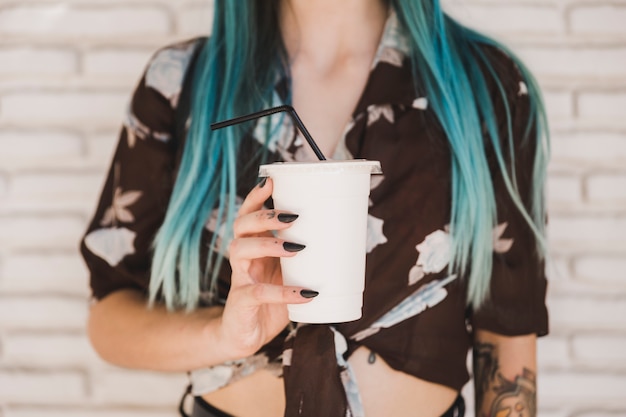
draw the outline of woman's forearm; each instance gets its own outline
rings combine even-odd
[[[474,370],[476,405],[476,417],[525,416],[535,417],[537,413],[536,370],[536,335],[530,335],[511,337],[500,336],[489,332],[479,331],[476,336],[474,346]]]
[[[222,307],[199,309],[191,313],[179,312],[169,312],[162,306],[156,306],[150,310],[147,306],[145,298],[138,292],[133,290],[122,290],[111,294],[91,307],[88,326],[89,337],[94,348],[103,359],[116,365],[132,368],[166,371],[186,371],[221,363],[230,359],[221,347],[218,338],[218,330]]]

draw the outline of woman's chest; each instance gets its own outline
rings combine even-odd
[[[352,65],[323,73],[307,68],[293,68],[292,73],[291,84],[292,104],[325,155],[332,156],[344,133],[350,121],[367,82],[369,71],[368,62],[361,65]],[[307,155],[314,159],[313,153],[307,148]]]

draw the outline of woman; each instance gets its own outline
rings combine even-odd
[[[155,54],[135,92],[102,197],[82,246],[96,300],[90,312],[89,335],[100,356],[120,366],[167,371],[190,371],[191,391],[195,397],[193,416],[462,416],[461,387],[467,382],[466,352],[473,347],[477,416],[536,415],[536,337],[548,333],[545,303],[543,183],[547,156],[543,110],[533,77],[497,43],[462,26],[442,13],[437,0],[326,0],[216,1],[213,31],[210,40],[198,39],[165,48]],[[297,223],[297,213],[270,211],[271,179],[255,185],[258,165],[267,161],[315,159],[287,118],[279,115],[251,126],[209,132],[209,123],[284,103],[293,104],[325,154],[337,159],[362,158],[381,161],[384,177],[372,184],[363,319],[335,325],[297,325],[287,320],[286,304],[308,302],[317,295],[316,289],[283,287],[278,257],[295,256],[306,248],[298,242],[282,242],[270,234]]]

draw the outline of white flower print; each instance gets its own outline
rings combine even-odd
[[[379,245],[386,243],[388,240],[384,234],[383,229],[384,221],[371,215],[368,215],[367,229],[367,233],[366,250],[369,254],[373,249]]]
[[[370,125],[379,120],[382,116],[390,123],[394,123],[394,114],[391,105],[387,104],[385,105],[371,105],[367,107],[368,115],[367,126],[369,127]]]
[[[342,133],[342,138],[346,139],[345,138],[355,125],[357,120],[360,118],[358,116],[355,120],[351,118],[344,128],[344,130]]]
[[[450,257],[451,239],[449,234],[442,230],[438,230],[426,236],[425,240],[416,246],[419,254],[416,264],[422,266],[424,273],[437,273],[442,271],[447,266],[450,261]]]
[[[115,188],[112,204],[109,208],[107,208],[100,223],[103,226],[116,225],[117,221],[128,223],[135,221],[133,214],[126,208],[133,204],[142,196],[142,192],[134,190],[132,191],[123,192],[119,186]]]
[[[408,285],[410,286],[415,284],[423,278],[427,273],[436,273],[440,272],[447,266],[450,261],[450,253],[451,239],[449,233],[449,227],[446,225],[443,230],[437,230],[426,236],[423,242],[422,242],[415,247],[418,252],[418,258],[415,265],[410,269],[408,276]]]
[[[305,141],[305,140],[301,132],[298,130],[295,136],[295,138],[293,142],[293,145],[297,147],[304,145]]]
[[[128,144],[129,148],[134,148],[137,138],[142,139],[146,139],[150,133],[150,129],[140,121],[134,114],[131,109],[129,104],[127,108],[126,115],[123,125],[126,131],[127,139]]]
[[[309,149],[303,146],[301,146],[297,148],[293,154],[293,161],[301,162],[312,161],[316,160],[314,156],[309,152]]]
[[[415,99],[412,104],[412,107],[416,109],[425,110],[428,108],[428,99],[425,97],[421,97],[416,99]]]
[[[353,371],[349,363],[344,356],[348,349],[348,345],[344,336],[332,326],[329,328],[333,331],[334,339],[335,353],[337,364],[341,370],[340,376],[348,402],[348,410],[345,417],[364,417],[364,413],[359,388]]]
[[[134,146],[136,142],[136,136],[134,131],[130,128],[128,126],[124,126],[126,133],[127,141],[129,148],[134,148]]]
[[[282,354],[282,365],[285,366],[291,366],[292,359],[293,355],[293,349],[289,348],[291,349],[285,349]]]
[[[502,239],[501,237],[509,223],[505,222],[494,228],[493,235],[493,244],[494,252],[501,254],[509,251],[514,243],[514,239]]]
[[[520,81],[519,84],[519,89],[518,96],[528,95],[528,89],[526,84],[524,81]]]
[[[227,385],[232,378],[234,370],[231,366],[225,365],[216,365],[216,366],[194,370],[190,374],[190,380],[193,381],[192,386],[194,391],[200,395],[204,393],[213,392]]]
[[[409,270],[408,285],[414,285],[427,274],[440,272],[449,264],[450,260],[451,239],[449,225],[445,225],[444,230],[437,230],[426,237],[416,248],[419,254],[415,265]],[[514,243],[514,239],[503,239],[502,235],[509,224],[505,222],[496,226],[493,231],[493,248],[494,252],[499,254],[508,252]]]
[[[402,67],[403,62],[405,55],[400,51],[394,48],[388,47],[383,47],[378,53],[376,57],[374,62],[374,66],[380,62],[384,62],[397,67]]]
[[[190,378],[193,388],[192,394],[197,395],[214,391],[230,383],[233,383],[253,373],[259,369],[265,369],[270,371],[276,375],[277,368],[281,372],[280,364],[274,363],[270,364],[267,355],[263,353],[260,353],[247,358],[228,362],[207,368],[196,369],[190,372]]]
[[[194,45],[192,44],[184,49],[167,48],[162,50],[157,53],[151,62],[146,72],[145,81],[146,86],[153,88],[169,100],[172,106],[176,107],[181,89],[186,69],[189,63]]]
[[[162,142],[167,142],[171,140],[172,136],[170,133],[164,132],[153,132],[152,137],[153,135],[153,138]]]
[[[98,229],[91,232],[85,237],[85,245],[92,253],[105,260],[109,265],[114,266],[118,265],[121,260],[126,256],[135,253],[134,242],[136,234],[135,232],[125,228],[115,228],[108,228]]]
[[[337,145],[333,154],[332,158],[336,160],[344,160],[353,159],[353,155],[352,154],[348,149],[346,145],[345,139],[345,135]]]
[[[376,174],[378,175],[372,175],[370,178],[370,191],[376,189],[383,181],[385,177],[381,174]],[[368,201],[368,205],[370,208],[373,204],[373,202],[371,199],[371,195]]]
[[[366,252],[369,253],[376,247],[387,242],[388,240],[384,234],[383,230],[384,222],[383,220],[375,217],[368,213],[367,233],[366,248]],[[372,175],[370,182],[370,190],[376,189],[384,180],[384,175]],[[374,204],[370,198],[369,205],[370,207]]]
[[[424,268],[420,265],[414,265],[409,272],[409,286],[413,285],[419,281],[419,280],[425,276]]]
[[[383,328],[389,328],[421,313],[428,308],[431,308],[443,301],[447,297],[448,291],[443,287],[456,279],[458,275],[452,275],[440,280],[435,280],[421,286],[410,295],[376,321],[369,327],[351,336],[354,341],[360,341],[372,335],[377,333]]]

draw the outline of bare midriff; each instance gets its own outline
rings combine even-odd
[[[359,387],[366,416],[385,416],[408,417],[420,416],[429,417],[439,417],[450,407],[458,393],[448,387],[419,379],[392,369],[378,356],[373,364],[368,362],[370,351],[362,347],[353,353],[349,360]],[[214,406],[237,417],[274,417],[283,415],[285,404],[283,380],[268,371],[260,370],[248,377],[219,390],[202,396],[205,400]]]

